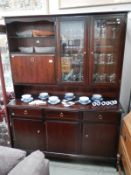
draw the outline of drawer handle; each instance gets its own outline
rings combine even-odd
[[[104,119],[103,118],[103,116],[101,114],[96,117],[100,120]]]
[[[62,118],[63,116],[64,118],[64,114],[61,112],[59,116]]]
[[[40,134],[40,130],[37,130],[37,134]]]
[[[30,60],[32,61],[30,62],[35,62],[35,58],[33,57],[32,56]]]
[[[85,134],[85,138],[88,138],[89,137],[88,134]]]
[[[15,114],[16,113],[12,112],[11,115],[14,116]]]
[[[26,110],[24,110],[24,115],[27,115],[28,113],[28,111]]]

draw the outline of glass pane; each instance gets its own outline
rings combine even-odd
[[[116,81],[116,73],[117,61],[119,56],[118,54],[118,50],[120,42],[120,26],[121,22],[119,18],[113,18],[109,19],[101,19],[95,20],[94,25],[94,70],[93,79],[95,83],[115,83]]]
[[[82,82],[83,80],[83,60],[84,54],[83,56],[84,42],[84,21],[64,21],[60,23],[60,29],[61,47],[61,65],[62,77],[62,81],[69,82]]]

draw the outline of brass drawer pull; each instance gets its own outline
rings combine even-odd
[[[40,134],[40,130],[37,130],[37,134]]]
[[[85,138],[88,138],[89,137],[88,134],[85,134]]]
[[[33,57],[32,56],[30,60],[32,61],[30,62],[35,62],[35,58]]]
[[[28,111],[26,110],[24,110],[24,115],[27,115],[28,113]]]
[[[100,114],[96,117],[100,120],[104,119],[102,118],[104,117]]]
[[[64,114],[61,112],[59,116],[62,118],[63,116],[64,118]]]

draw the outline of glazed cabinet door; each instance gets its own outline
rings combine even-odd
[[[37,149],[44,150],[46,149],[45,144],[45,136],[44,125],[42,121],[32,120],[23,119],[13,118],[12,121],[13,139],[14,147],[29,150],[33,150]]]
[[[33,56],[12,56],[11,61],[11,65],[12,69],[13,79],[14,83],[39,83],[51,84],[55,83],[55,76],[54,60],[54,56],[46,56],[48,55],[42,56],[35,56],[31,55]]]
[[[105,86],[109,85],[113,85],[119,86],[121,74],[122,66],[123,54],[124,46],[125,24],[125,20],[124,22],[125,15],[97,15],[93,17],[92,18],[92,27],[91,32],[92,30],[92,36],[90,39],[91,50],[90,55],[90,62],[92,65],[92,71],[90,76],[91,82],[92,84],[97,85],[101,85]]]
[[[46,123],[47,141],[47,151],[52,152],[62,153],[73,154],[77,154],[79,150],[80,138],[80,124],[77,122],[69,122],[51,121],[47,121]]]
[[[83,130],[82,147],[82,154],[91,156],[108,157],[115,157],[117,153],[117,149],[118,137],[118,126],[114,124],[110,124],[94,123],[84,123],[83,126]]]
[[[60,78],[59,78],[62,83],[80,83],[80,84],[85,82],[85,76],[84,78],[85,71],[84,67],[86,63],[86,59],[85,61],[86,55],[86,41],[87,35],[85,35],[86,29],[86,18],[82,17],[61,17],[59,22],[60,42],[60,76],[61,74]]]

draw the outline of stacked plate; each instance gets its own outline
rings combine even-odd
[[[67,93],[66,92],[64,97],[66,100],[70,100],[69,101],[74,99],[75,97],[74,93],[70,92]]]
[[[21,101],[28,103],[32,101],[33,99],[32,95],[30,94],[23,94],[21,97]]]
[[[38,98],[42,100],[46,100],[49,96],[50,95],[46,92],[41,92],[38,97]]]
[[[90,97],[85,96],[81,96],[80,98],[79,96],[79,103],[85,105],[90,103],[92,101],[88,98]]]
[[[50,96],[48,100],[48,103],[53,104],[57,104],[61,101],[60,100],[58,96]]]

